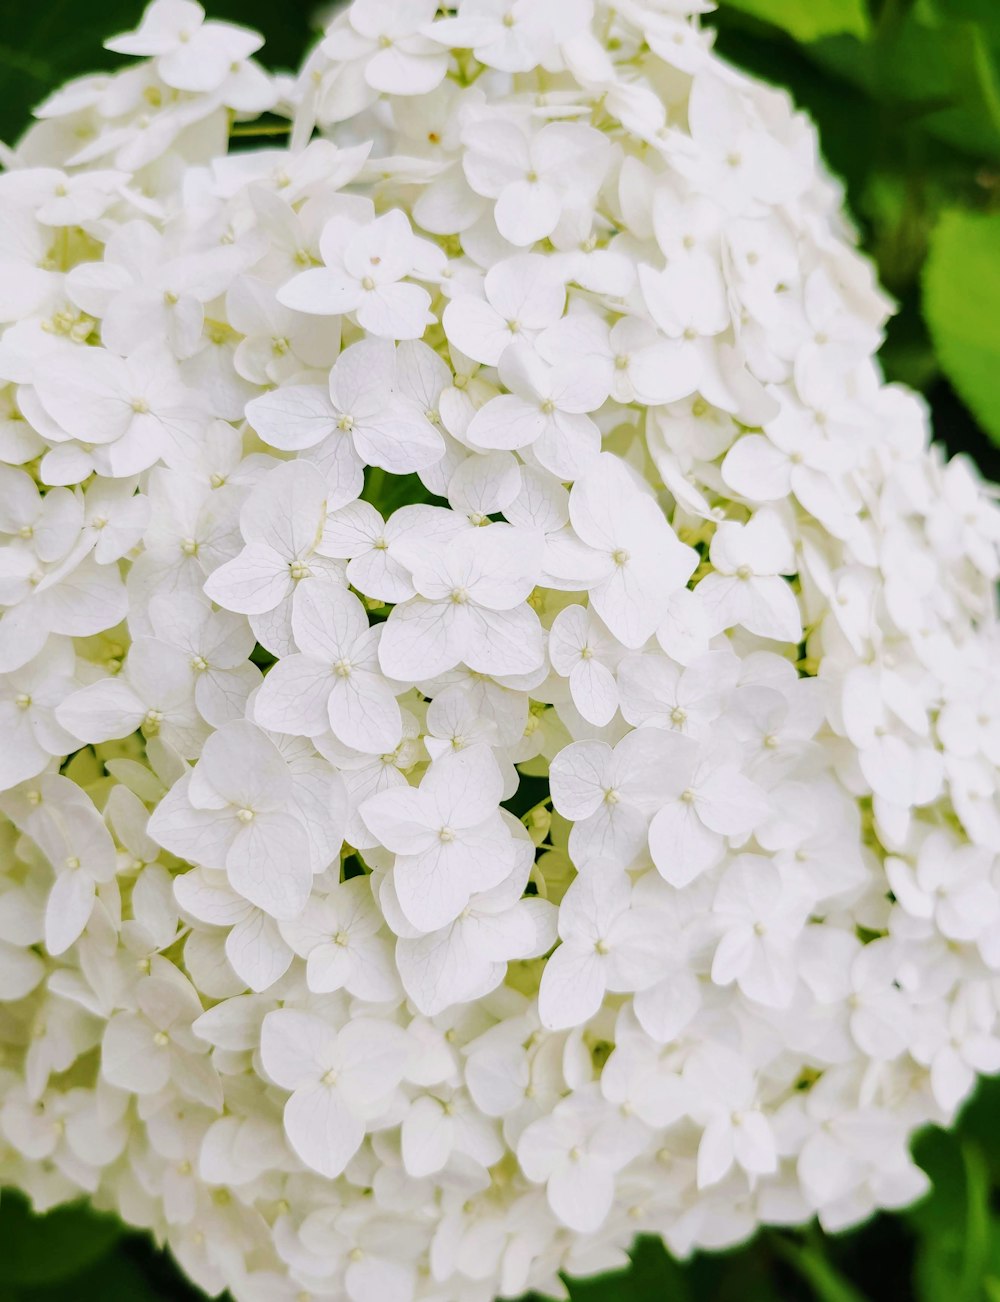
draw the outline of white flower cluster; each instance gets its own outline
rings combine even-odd
[[[969,466],[935,453],[919,398],[882,381],[874,356],[889,306],[851,242],[809,124],[786,99],[716,58],[693,0],[360,0],[336,16],[298,80],[269,78],[251,59],[260,39],[184,0],[154,0],[137,31],[108,43],[144,61],[69,84],[48,100],[0,179],[0,846],[0,1176],[44,1207],[84,1194],[165,1240],[201,1287],[246,1301],[484,1302],[619,1264],[637,1231],[661,1235],[675,1254],[738,1242],[760,1223],[846,1226],[923,1190],[907,1140],[926,1121],[949,1121],[981,1072],[1000,1070],[1000,648],[994,599],[1000,518]],[[226,153],[240,123],[269,108],[290,125],[288,142]]]

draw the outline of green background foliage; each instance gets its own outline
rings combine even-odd
[[[724,0],[711,18],[723,55],[787,90],[816,119],[828,165],[844,182],[848,208],[884,284],[899,302],[881,358],[888,377],[920,388],[930,404],[938,437],[951,453],[967,452],[992,479],[1000,472],[1000,0]],[[638,1243],[630,1271],[572,1285],[573,1302],[947,1302],[1000,1302],[1000,1082],[984,1082],[952,1135],[930,1130],[917,1138],[916,1156],[931,1176],[935,1190],[905,1214],[878,1217],[851,1233],[826,1237],[817,1230],[763,1232],[741,1249],[674,1264],[654,1241]],[[78,1302],[96,1296],[107,1302],[191,1302],[199,1296],[149,1240],[79,1206],[35,1218],[18,1195],[6,1191],[0,1201],[0,1302]],[[0,140],[15,141],[28,120],[31,106],[69,77],[115,64],[100,47],[103,37],[134,25],[144,0],[0,0]],[[205,0],[211,14],[249,24],[266,34],[269,66],[292,69],[311,40],[314,0]]]

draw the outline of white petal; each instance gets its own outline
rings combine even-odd
[[[454,1132],[454,1123],[436,1099],[426,1096],[415,1099],[401,1127],[401,1147],[403,1162],[409,1175],[416,1178],[432,1175],[443,1169],[451,1155]]]
[[[70,695],[57,709],[57,719],[60,725],[83,742],[97,743],[127,736],[137,730],[146,713],[146,707],[129,685],[120,679],[109,678],[91,684]]]
[[[93,879],[81,869],[60,872],[49,894],[45,916],[45,948],[54,956],[64,953],[79,937],[89,921],[95,900],[95,885]]]
[[[364,1124],[351,1110],[335,1086],[317,1083],[297,1090],[286,1103],[283,1116],[285,1132],[293,1149],[307,1167],[330,1179],[341,1174],[362,1143],[365,1132]]]
[[[240,830],[229,850],[226,861],[227,875],[234,890],[273,917],[278,919],[294,917],[300,912],[310,893],[312,878],[306,834],[300,821],[286,813],[268,812],[257,815]]]
[[[588,949],[575,945],[562,944],[548,959],[543,970],[539,994],[539,1016],[543,1026],[551,1030],[565,1029],[582,1025],[599,1010],[606,988],[604,965],[601,957],[592,946]]]
[[[327,1071],[335,1040],[335,1034],[325,1021],[313,1014],[298,1010],[281,1008],[268,1013],[261,1026],[260,1037],[261,1058],[267,1075],[277,1084],[286,1089],[294,1090],[316,1080]]]
[[[614,1174],[608,1169],[591,1161],[577,1167],[568,1163],[552,1174],[547,1185],[547,1196],[552,1211],[565,1226],[579,1234],[591,1234],[600,1228],[611,1209],[615,1188]]]
[[[273,610],[290,590],[292,583],[288,561],[271,548],[261,544],[250,544],[243,549],[239,556],[217,568],[205,582],[204,591],[214,601],[226,609],[246,614],[264,613]]]
[[[336,415],[325,389],[318,385],[289,385],[274,390],[251,401],[246,407],[246,418],[265,443],[284,450],[294,451],[312,447],[336,430]]]
[[[168,1049],[160,1046],[154,1041],[155,1028],[143,1018],[131,1012],[118,1012],[106,1025],[102,1041],[101,1058],[102,1072],[110,1083],[122,1089],[141,1095],[156,1093],[166,1085],[170,1076],[170,1058]]]

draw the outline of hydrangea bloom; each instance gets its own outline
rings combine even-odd
[[[293,79],[272,79],[253,59],[260,40],[182,0],[153,0],[137,31],[108,42],[141,62],[64,86],[45,103],[0,180],[0,720],[0,1176],[45,1208],[84,1194],[165,1240],[199,1286],[236,1297],[485,1302],[620,1264],[636,1232],[659,1234],[676,1255],[739,1242],[760,1223],[846,1226],[922,1192],[907,1140],[925,1122],[949,1122],[981,1073],[1000,1070],[1000,643],[995,602],[1000,515],[970,466],[938,454],[918,397],[883,381],[874,356],[890,306],[855,247],[809,122],[787,100],[713,56],[702,0],[353,0]],[[288,119],[288,144],[227,153],[230,126],[268,109]]]

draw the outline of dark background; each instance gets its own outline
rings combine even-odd
[[[718,30],[718,49],[735,62],[788,89],[817,122],[827,163],[845,182],[848,207],[883,282],[900,303],[881,357],[888,378],[919,387],[930,403],[937,437],[951,454],[969,453],[992,480],[1000,478],[1000,49],[1000,0],[721,0],[720,11],[706,20]],[[932,1177],[935,1191],[907,1213],[878,1217],[848,1235],[824,1236],[814,1227],[801,1232],[765,1231],[740,1250],[677,1265],[653,1241],[638,1244],[631,1272],[571,1285],[572,1302],[896,1302],[1000,1302],[1000,1082],[984,1082],[952,1135],[930,1130],[917,1138],[916,1156]],[[149,1240],[77,1207],[34,1218],[18,1194],[6,1191],[0,1201],[0,1302],[159,1302],[200,1298]],[[0,0],[0,139],[13,144],[29,120],[31,106],[68,78],[119,62],[100,48],[103,38],[136,25],[142,0]],[[267,36],[264,59],[273,69],[293,69],[314,37],[314,0],[204,0],[210,15],[254,26]]]

